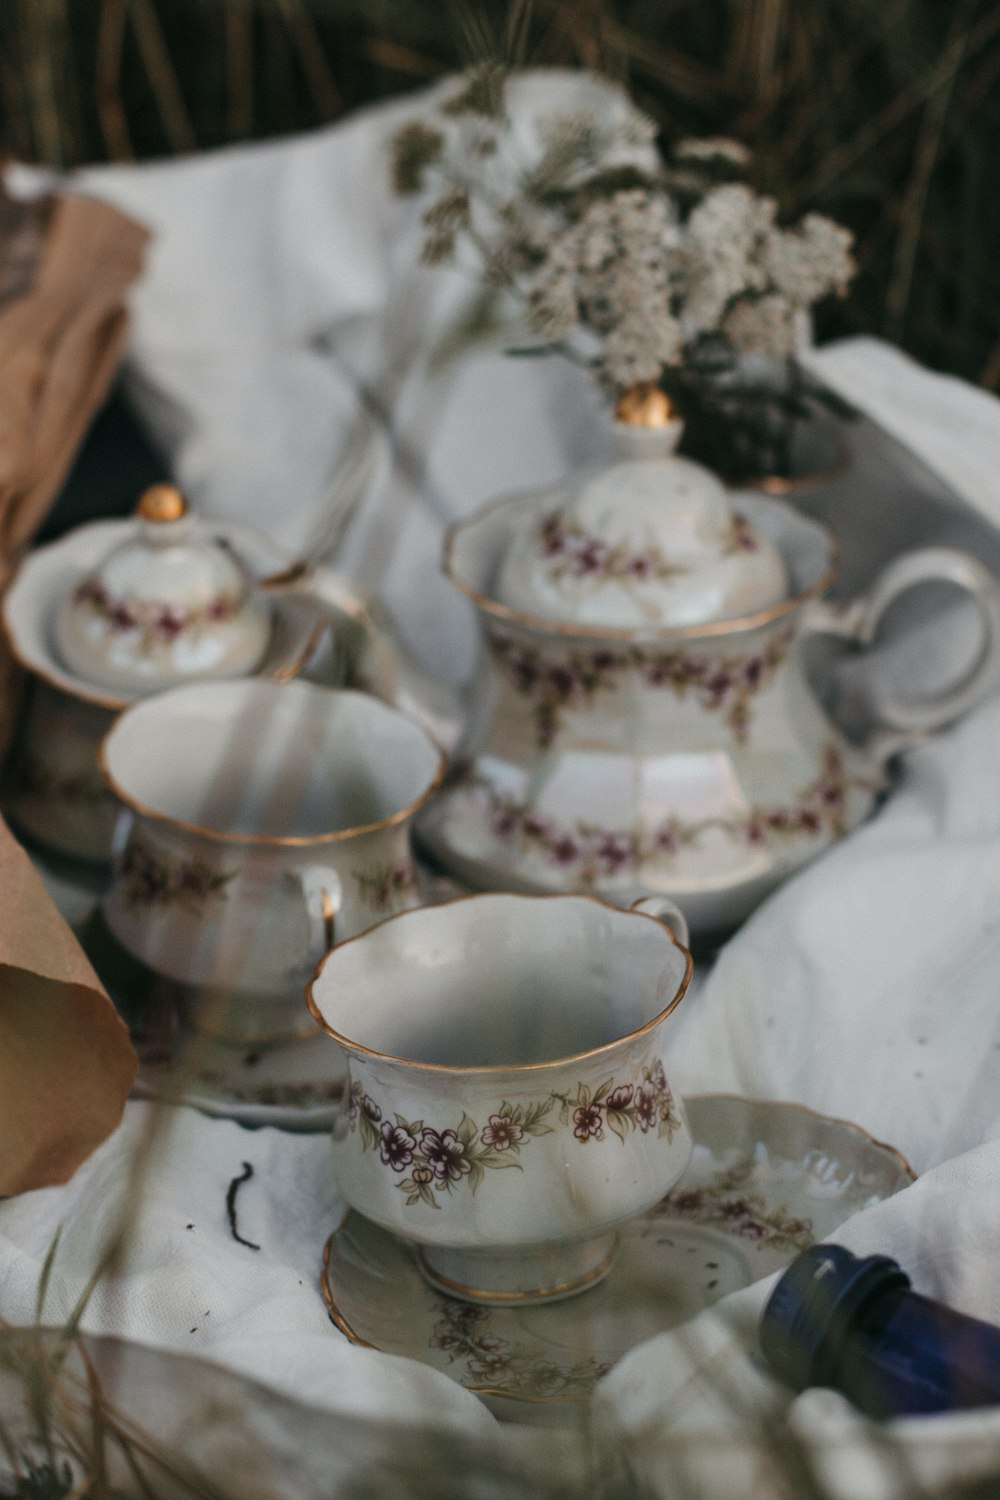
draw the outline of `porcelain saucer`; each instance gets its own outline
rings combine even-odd
[[[117,693],[87,683],[61,663],[52,645],[52,619],[55,602],[67,596],[101,561],[111,548],[136,536],[139,520],[132,518],[93,522],[35,550],[25,559],[4,598],[1,618],[15,657],[25,669],[72,698],[114,711],[122,709],[135,697],[135,693]],[[276,590],[272,596],[274,615],[271,639],[256,674],[282,680],[298,675],[317,649],[326,630],[325,611],[307,596]],[[219,541],[237,550],[255,576],[270,574],[288,560],[268,539],[250,528],[229,522],[216,526]]]
[[[903,1157],[853,1124],[817,1114],[800,1105],[721,1095],[700,1095],[685,1101],[695,1143],[690,1165],[679,1183],[659,1204],[624,1228],[616,1262],[602,1284],[566,1301],[496,1310],[466,1304],[437,1293],[421,1276],[412,1247],[350,1211],[330,1236],[324,1252],[321,1286],[332,1322],[353,1342],[427,1363],[485,1399],[498,1416],[560,1424],[578,1419],[597,1381],[633,1346],[684,1321],[724,1296],[787,1266],[803,1248],[830,1235],[848,1216],[907,1187],[915,1178]]]

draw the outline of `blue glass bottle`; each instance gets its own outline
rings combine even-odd
[[[865,1413],[878,1417],[935,1412],[1000,1404],[1000,1329],[911,1291],[909,1278],[894,1260],[880,1255],[859,1258],[837,1245],[817,1245],[801,1254],[780,1279],[765,1308],[760,1327],[761,1347],[775,1375],[798,1389],[815,1384],[837,1388]]]

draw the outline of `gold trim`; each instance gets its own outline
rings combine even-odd
[[[180,489],[170,483],[161,482],[149,486],[141,495],[136,506],[135,514],[142,520],[158,524],[175,522],[188,514],[189,507]]]
[[[728,1100],[744,1105],[780,1106],[793,1109],[820,1122],[849,1128],[873,1146],[885,1152],[898,1162],[913,1182],[918,1176],[898,1149],[879,1139],[855,1122],[836,1116],[828,1115],[796,1101],[760,1099],[733,1093],[706,1092],[687,1096],[683,1102],[688,1105],[698,1101]],[[343,1229],[349,1215],[345,1214],[337,1228],[332,1231],[325,1244],[322,1259],[321,1292],[330,1318],[349,1341],[361,1347],[378,1350],[379,1346],[371,1344],[356,1333],[336,1305],[331,1284],[330,1268],[334,1239]],[[549,1396],[522,1395],[496,1388],[470,1386],[459,1380],[461,1387],[480,1397],[509,1401],[513,1403],[582,1405],[591,1400],[590,1396],[570,1396],[560,1393]]]
[[[107,749],[110,739],[130,709],[139,709],[155,701],[162,703],[163,693],[132,703],[104,736],[98,748],[97,759],[100,772],[114,795],[135,813],[157,824],[182,830],[221,844],[241,846],[303,848],[329,844],[386,830],[410,820],[437,792],[447,767],[444,754],[417,725],[386,705],[381,706],[421,734],[437,756],[438,767],[431,781],[418,798],[385,818],[366,824],[321,834],[296,836],[286,835],[246,834],[214,829],[160,812],[135,799],[118,785],[107,763]],[[367,700],[370,696],[351,689],[324,690]],[[179,685],[178,690],[207,685],[203,682]],[[254,678],[225,680],[254,682]]]
[[[806,494],[841,478],[849,468],[851,457],[851,449],[845,438],[839,438],[836,456],[827,466],[794,475],[785,476],[776,474],[748,478],[735,488],[761,492],[774,497],[792,494]]]
[[[677,421],[677,414],[667,394],[653,381],[645,381],[629,386],[621,392],[615,407],[615,419],[622,424],[647,429],[662,429]]]
[[[799,516],[791,506],[773,496],[767,498],[818,529],[826,538],[830,560],[825,570],[810,587],[774,605],[747,616],[726,618],[697,625],[655,628],[583,626],[534,615],[503,604],[478,590],[458,575],[454,561],[455,544],[461,532],[511,504],[513,498],[506,496],[484,507],[473,516],[450,526],[445,535],[441,566],[445,576],[483,612],[504,622],[518,625],[546,634],[568,638],[639,643],[654,639],[665,644],[676,640],[724,636],[751,631],[779,620],[825,592],[836,578],[840,557],[840,545],[835,535],[821,522],[812,517]],[[520,496],[516,499],[527,499],[531,496]]]
[[[256,578],[257,587],[263,589],[281,589],[294,587],[310,576],[313,570],[311,564],[304,560],[298,560],[277,571]]]
[[[6,642],[15,660],[27,673],[43,682],[52,689],[74,700],[115,713],[121,712],[136,700],[105,695],[81,682],[82,692],[68,682],[55,677],[47,670],[25,656],[19,646],[14,627],[8,616],[7,605],[9,591],[5,599],[1,618]]]
[[[343,1219],[340,1225],[330,1233],[324,1245],[322,1260],[322,1273],[320,1279],[320,1289],[330,1319],[352,1344],[364,1348],[377,1351],[379,1347],[366,1340],[356,1333],[336,1305],[330,1283],[330,1263],[334,1238],[343,1224]]]
[[[624,910],[597,896],[574,892],[531,895],[502,892],[476,892],[427,907],[420,907],[394,914],[362,932],[344,940],[321,958],[306,988],[306,1003],[312,1015],[323,1030],[349,1052],[361,1056],[404,1065],[422,1072],[470,1075],[534,1072],[567,1064],[588,1061],[652,1032],[677,1008],[687,990],[693,973],[693,956],[663,921],[647,913]],[[387,924],[415,916],[444,910],[472,901],[492,900],[498,898],[519,901],[586,901],[619,915],[636,917],[654,924],[685,957],[685,971],[677,990],[667,1007],[643,1025],[600,1046],[581,1052],[531,1063],[463,1066],[451,1064],[429,1063],[375,1050],[352,1040],[334,1029],[321,1014],[314,996],[314,988],[328,960]]]
[[[597,1266],[569,1281],[528,1291],[488,1291],[455,1281],[434,1270],[427,1260],[425,1248],[416,1245],[416,1257],[422,1273],[432,1286],[458,1298],[478,1305],[495,1304],[501,1306],[541,1303],[589,1287],[608,1273],[619,1248],[619,1237],[617,1233],[610,1251]]]
[[[778,1106],[795,1110],[823,1123],[849,1128],[862,1137],[871,1145],[895,1158],[913,1183],[918,1180],[918,1175],[905,1157],[897,1148],[875,1136],[864,1127],[847,1118],[828,1114],[796,1101],[770,1098],[759,1098],[728,1092],[713,1091],[685,1096],[682,1101],[686,1106],[697,1100],[706,1101],[726,1100],[746,1105]]]
[[[308,659],[316,648],[326,628],[326,621],[318,616],[298,653],[295,657],[274,670],[270,671],[260,669],[255,673],[250,674],[246,680],[258,680],[285,683],[295,680],[302,672]],[[277,622],[272,621],[272,631]],[[235,678],[219,680],[241,680]],[[203,682],[208,679],[196,679]]]
[[[0,621],[11,654],[22,668],[54,690],[75,701],[118,714],[149,697],[149,693],[136,697],[116,697],[102,692],[83,682],[78,684],[55,676],[47,669],[28,659],[19,647],[13,625],[8,616],[5,597]],[[316,620],[303,646],[293,660],[282,664],[276,671],[268,671],[264,665],[246,678],[193,679],[198,682],[209,681],[261,680],[279,682],[291,681],[300,674],[309,656],[316,647],[328,622],[320,615]],[[278,622],[272,619],[272,636]],[[178,686],[193,685],[194,682],[174,684]]]

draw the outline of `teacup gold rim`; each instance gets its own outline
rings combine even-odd
[[[427,907],[419,907],[396,913],[336,945],[321,957],[306,988],[307,1007],[322,1030],[350,1053],[402,1065],[421,1072],[454,1076],[526,1073],[584,1062],[606,1054],[651,1033],[678,1007],[689,986],[693,972],[693,958],[688,948],[681,944],[667,923],[648,913],[625,909],[590,893],[567,892],[532,895],[506,892],[475,892]],[[644,1024],[597,1047],[536,1062],[506,1065],[460,1065],[425,1062],[370,1048],[340,1033],[325,1020],[315,999],[314,990],[328,961],[348,947],[389,924],[419,915],[451,909],[470,902],[498,899],[533,902],[588,902],[621,916],[637,917],[652,923],[686,959],[684,973],[669,1004]]]
[[[751,631],[775,622],[794,612],[807,602],[824,594],[836,579],[840,557],[840,544],[833,532],[813,516],[803,517],[789,504],[770,493],[757,493],[754,498],[782,508],[800,519],[806,519],[824,535],[829,549],[829,563],[813,585],[765,609],[746,615],[711,621],[697,625],[665,627],[656,631],[646,627],[611,627],[583,626],[536,615],[505,605],[478,590],[459,575],[454,559],[456,541],[461,532],[470,525],[486,519],[517,499],[526,499],[530,496],[503,497],[478,511],[475,515],[452,524],[445,534],[442,558],[442,569],[446,577],[481,610],[499,620],[562,638],[636,642],[652,639],[665,642],[698,638],[727,636]]]
[[[107,747],[124,714],[117,719],[104,736],[98,749],[98,767],[111,792],[134,813],[156,824],[180,830],[228,846],[303,848],[322,846],[387,830],[409,821],[439,789],[446,770],[446,759],[443,752],[420,727],[383,703],[385,708],[422,736],[437,757],[437,768],[431,780],[420,795],[402,808],[382,819],[348,828],[312,835],[283,835],[251,834],[215,829],[161,812],[141,802],[119,786],[107,763]],[[349,689],[328,690],[366,700],[369,695]],[[129,705],[128,709],[139,708],[150,699]],[[233,680],[253,682],[253,678]]]
[[[772,1098],[759,1099],[730,1092],[711,1091],[683,1096],[685,1106],[700,1101],[730,1101],[741,1105],[777,1107],[796,1111],[824,1124],[843,1127],[860,1136],[870,1145],[894,1158],[913,1183],[918,1180],[918,1175],[902,1152],[894,1146],[878,1137],[856,1122],[845,1117],[837,1116],[815,1109],[798,1101]]]

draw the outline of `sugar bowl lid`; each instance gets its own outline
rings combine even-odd
[[[196,678],[240,676],[255,670],[267,647],[271,628],[270,607],[231,548],[204,533],[180,491],[171,484],[155,484],[139,497],[134,534],[116,546],[58,603],[54,623],[54,645],[64,665],[87,682],[127,694],[144,693]]]
[[[537,504],[527,509],[498,572],[495,591],[498,603],[525,614],[577,625],[605,628],[678,628],[753,614],[785,600],[790,585],[780,550],[739,513],[724,485],[707,469],[674,453],[684,427],[656,388],[619,402],[615,431],[619,458],[539,495]]]

